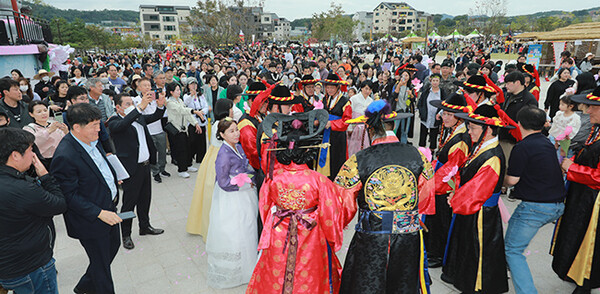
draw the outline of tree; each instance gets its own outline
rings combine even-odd
[[[350,41],[354,39],[354,35],[353,33],[354,29],[358,23],[358,21],[353,21],[351,17],[343,15],[344,11],[341,5],[338,5],[332,2],[328,11],[313,15],[311,23],[312,32],[312,36],[320,40],[329,40],[332,38],[346,42]]]
[[[503,28],[504,20],[507,10],[507,0],[475,0],[474,8],[470,9],[470,15],[473,20],[474,26],[478,29],[480,33],[486,36],[489,36],[493,34],[499,34],[500,30]]]
[[[236,43],[239,41],[239,30],[256,31],[253,27],[255,22],[250,20],[254,18],[251,7],[246,7],[243,0],[235,0],[231,1],[227,0],[201,0],[197,2],[197,7],[192,8],[188,21],[192,33],[185,40],[198,45],[203,45],[213,47]]]

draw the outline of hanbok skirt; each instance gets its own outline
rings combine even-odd
[[[209,224],[209,217],[211,206],[213,192],[216,176],[215,163],[219,148],[211,144],[210,144],[203,160],[200,165],[193,194],[193,198],[191,204],[187,220],[186,231],[191,234],[201,235],[204,239],[205,243]]]
[[[206,249],[208,260],[207,283],[210,287],[220,289],[235,287],[249,282],[258,259],[258,242],[257,229],[258,201],[255,188],[251,188],[248,183],[238,191],[228,192],[215,185],[210,213],[210,221],[206,243]]]

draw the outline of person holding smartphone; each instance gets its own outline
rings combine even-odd
[[[197,120],[202,131],[199,133],[196,132],[195,126],[189,125],[188,128],[188,133],[190,145],[190,162],[195,156],[195,162],[199,164],[202,162],[207,148],[207,140],[206,127],[208,122],[207,117],[209,110],[208,102],[202,92],[198,92],[198,81],[192,77],[188,77],[186,82],[187,94],[184,95],[184,102],[187,107],[193,110],[195,119]]]
[[[2,128],[0,133],[0,166],[0,184],[4,188],[0,196],[0,222],[0,289],[12,290],[16,293],[58,293],[57,275],[53,253],[55,234],[53,216],[64,213],[67,209],[67,203],[58,183],[49,173],[33,151],[35,136],[21,129],[11,128]],[[26,177],[24,173],[33,166],[37,178]]]
[[[30,116],[34,118],[35,122],[29,124],[22,128],[35,136],[35,144],[43,158],[40,158],[46,167],[49,167],[55,150],[62,139],[68,132],[68,127],[64,123],[57,121],[49,121],[49,107],[45,102],[39,101],[34,101],[28,105]]]

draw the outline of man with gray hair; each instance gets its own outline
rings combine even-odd
[[[101,112],[102,116],[101,122],[104,122],[110,117],[115,114],[115,108],[111,99],[107,96],[102,93],[103,89],[103,85],[100,79],[96,78],[89,78],[86,83],[86,88],[88,91],[89,103],[99,108]]]

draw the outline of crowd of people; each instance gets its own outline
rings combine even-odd
[[[53,73],[41,68],[31,80],[16,69],[0,81],[0,183],[6,187],[0,198],[0,286],[16,293],[58,293],[52,250],[56,236],[52,216],[63,214],[69,236],[79,240],[89,259],[89,266],[74,289],[74,293],[115,293],[111,266],[120,246],[133,251],[132,218],[137,216],[140,235],[158,235],[165,232],[149,222],[153,185],[172,175],[165,169],[169,159],[184,180],[198,173],[185,231],[203,236],[208,259],[207,283],[216,290],[248,284],[246,293],[429,293],[429,268],[442,267],[441,279],[463,293],[507,293],[509,272],[516,293],[537,293],[524,251],[541,226],[557,222],[551,248],[553,269],[561,279],[577,284],[573,293],[587,293],[600,286],[600,234],[596,234],[600,213],[600,165],[600,84],[585,63],[578,68],[569,52],[565,52],[541,105],[540,74],[522,55],[506,64],[491,60],[490,51],[473,44],[441,58],[396,46],[353,49],[263,46],[167,51],[162,53],[73,56],[68,71]],[[335,253],[341,248],[344,228],[356,217],[357,225],[343,267]],[[511,217],[506,215],[500,194],[510,201],[521,200]],[[504,234],[503,221],[510,217]]]

